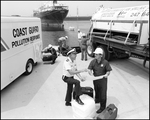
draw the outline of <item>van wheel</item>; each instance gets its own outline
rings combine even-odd
[[[33,69],[33,61],[32,60],[28,60],[26,65],[26,69],[25,74],[28,75],[32,73]]]
[[[94,50],[94,49],[92,45],[88,45],[87,48],[87,53],[90,57],[94,57],[94,52],[93,54]]]
[[[107,46],[100,46],[101,50],[102,48],[104,53],[103,52],[103,56],[104,58],[109,61],[110,59],[111,61],[112,55],[107,49]]]

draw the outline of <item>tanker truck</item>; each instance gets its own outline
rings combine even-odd
[[[98,47],[102,48],[104,52],[103,56],[106,60],[110,61],[109,60],[113,59],[113,57],[122,58],[136,57],[137,58],[143,59],[143,66],[145,66],[146,61],[149,60],[149,5],[141,5],[143,6],[138,6],[121,8],[117,8],[111,9],[113,8],[106,8],[102,7],[98,10],[93,15],[91,19],[91,26],[88,33],[89,37],[88,45],[87,50],[88,55],[92,57],[94,56],[93,51]]]

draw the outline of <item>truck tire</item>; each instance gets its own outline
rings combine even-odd
[[[101,49],[103,49],[104,54],[103,52],[103,57],[108,61],[110,61],[112,57],[112,54],[108,51],[107,46],[100,46]]]
[[[32,60],[28,60],[26,64],[26,69],[25,67],[26,72],[25,70],[25,75],[28,75],[32,73],[33,69],[33,65],[34,65]]]
[[[87,53],[90,57],[94,57],[94,52],[93,54],[94,50],[94,49],[92,45],[90,43],[87,47]]]

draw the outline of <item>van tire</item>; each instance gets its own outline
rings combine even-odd
[[[28,75],[32,73],[33,69],[33,65],[34,65],[32,60],[28,60],[26,64],[26,69],[25,67],[26,72],[25,70],[25,75]]]
[[[90,44],[88,45],[87,46],[87,53],[90,57],[94,57],[94,52],[93,54],[94,50],[94,49],[92,45]]]

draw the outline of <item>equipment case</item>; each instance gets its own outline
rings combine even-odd
[[[108,105],[106,109],[100,113],[97,117],[98,120],[103,119],[115,119],[117,116],[118,108],[113,104],[109,104],[111,105]]]
[[[93,88],[91,87],[81,87],[82,94],[86,94],[93,98]],[[73,91],[73,99],[75,99],[75,91]]]

